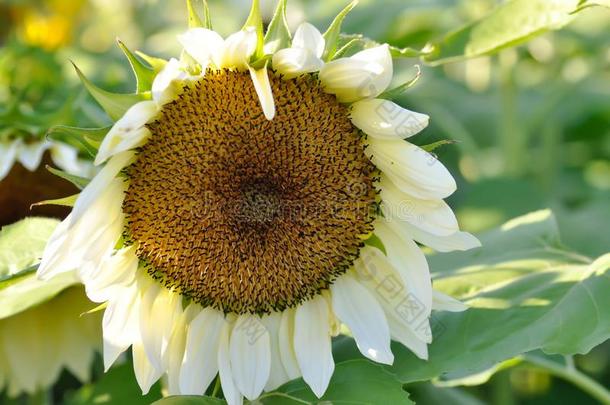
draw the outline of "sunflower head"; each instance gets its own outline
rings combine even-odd
[[[121,352],[132,346],[137,377],[144,391],[165,372],[171,393],[202,394],[218,372],[226,399],[232,404],[241,402],[243,396],[251,399],[301,375],[319,398],[324,392],[334,368],[330,340],[343,322],[350,329],[364,356],[383,363],[392,363],[391,336],[425,359],[431,338],[428,319],[433,308],[464,309],[460,304],[433,291],[426,260],[415,241],[442,251],[477,246],[476,238],[459,231],[454,215],[443,199],[455,191],[455,182],[445,167],[426,151],[404,140],[426,127],[429,117],[403,108],[387,99],[393,74],[392,48],[356,37],[338,47],[341,22],[353,4],[342,11],[324,34],[305,22],[291,35],[285,24],[285,2],[281,1],[265,34],[256,0],[244,28],[224,39],[212,29],[206,9],[202,16],[191,13],[191,28],[178,38],[184,49],[181,58],[167,61],[146,57],[152,66],[146,66],[127,50],[131,62],[138,65],[138,94],[119,96],[120,100],[106,107],[118,119],[100,144],[95,163],[102,168],[80,194],[69,217],[62,223],[47,246],[38,274],[43,278],[77,266],[91,299],[108,302],[104,320],[105,362],[108,367]],[[86,82],[99,102],[107,104],[108,95]],[[401,309],[418,307],[417,316]]]

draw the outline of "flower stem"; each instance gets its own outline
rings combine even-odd
[[[595,380],[575,368],[536,356],[526,355],[522,358],[527,362],[550,373],[552,375],[570,382],[584,391],[597,400],[606,405],[610,405],[610,392]]]

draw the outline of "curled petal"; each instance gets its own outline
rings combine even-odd
[[[158,114],[158,108],[155,101],[142,101],[129,108],[123,117],[116,122],[104,138],[101,144],[95,160],[96,165],[100,164],[110,157],[118,153],[141,146],[149,135],[149,130],[143,126]]]
[[[224,49],[224,39],[217,33],[215,31],[203,28],[193,28],[178,37],[178,39],[186,52],[201,65],[202,70],[206,69],[210,62],[214,63],[218,68]]]
[[[247,28],[232,34],[225,40],[223,54],[218,66],[220,68],[234,68],[239,70],[243,70],[247,69],[249,59],[256,50],[257,40],[256,30],[252,27],[247,27]]]
[[[264,114],[267,120],[272,120],[275,115],[275,105],[269,78],[266,67],[256,70],[250,67],[248,67],[250,74]]]
[[[302,22],[295,32],[292,42],[292,48],[299,48],[309,50],[316,58],[321,58],[325,47],[325,41],[322,35],[315,26],[306,22]]]
[[[388,45],[383,45],[362,51],[348,58],[341,58],[327,63],[321,68],[319,77],[326,91],[336,95],[339,101],[349,103],[365,98],[370,98],[378,96],[387,88],[391,81],[393,73],[392,59]]]
[[[283,75],[287,78],[292,78],[301,74],[319,71],[324,64],[323,61],[309,50],[301,48],[286,48],[274,53],[272,60],[273,68]]]

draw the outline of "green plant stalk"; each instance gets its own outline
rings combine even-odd
[[[499,126],[499,133],[501,137],[501,144],[503,148],[503,161],[506,173],[512,176],[517,176],[523,173],[528,152],[527,147],[527,135],[520,123],[517,106],[517,90],[514,78],[514,62],[516,58],[512,58],[508,52],[514,52],[512,49],[499,54],[498,63],[499,61],[501,112]]]
[[[570,382],[603,404],[610,405],[610,392],[595,380],[574,368],[551,361],[540,357],[528,355],[524,355],[523,360],[545,371],[558,378],[560,378]]]

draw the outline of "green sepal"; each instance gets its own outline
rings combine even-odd
[[[387,255],[387,253],[384,245],[382,241],[377,235],[373,234],[363,242],[369,246],[374,247],[378,249],[385,255]]]
[[[437,141],[432,143],[420,146],[420,148],[424,150],[429,153],[440,147],[445,145],[449,145],[457,143],[457,141],[453,140],[444,139],[444,140]]]
[[[80,193],[61,198],[55,199],[45,200],[32,204],[31,207],[45,205],[57,205],[62,206],[73,207]]]
[[[256,49],[251,59],[255,61],[263,57],[264,55],[264,42],[263,23],[262,16],[260,10],[260,0],[252,0],[252,4],[250,12],[248,17],[242,29],[243,30],[249,27],[254,27],[256,32],[257,38],[257,42]]]
[[[390,52],[393,58],[409,58],[422,57],[427,55],[430,53],[429,51],[419,50],[410,47],[400,48],[393,46],[389,46]]]
[[[144,64],[140,59],[125,46],[123,42],[117,39],[117,43],[118,45],[125,55],[133,71],[136,81],[136,89],[137,93],[143,93],[151,90],[153,81],[156,75],[154,69],[148,65]]]
[[[268,65],[273,55],[269,54],[268,54],[250,63],[250,67],[251,67],[256,70],[258,70]]]
[[[416,70],[416,74],[413,78],[402,84],[394,88],[385,91],[377,97],[388,100],[392,100],[398,97],[403,93],[414,85],[418,81],[421,76],[421,70],[419,65],[415,65]]]
[[[111,93],[96,86],[88,80],[76,65],[72,63],[82,83],[91,95],[105,111],[112,120],[116,121],[121,118],[130,107],[140,101],[150,99],[150,93],[148,92],[136,94],[123,94]]]
[[[82,190],[84,188],[89,184],[90,181],[91,180],[80,176],[73,175],[58,169],[52,167],[47,165],[46,169],[57,176],[69,181],[73,184],[78,188]]]
[[[201,28],[212,29],[210,14],[208,6],[207,0],[187,0],[188,20],[188,24],[189,28]],[[201,13],[196,10],[198,9],[202,10]]]
[[[136,50],[135,53],[137,56],[141,58],[150,65],[155,73],[156,74],[157,74],[164,68],[167,63],[167,60],[160,58],[148,55],[141,51]]]
[[[349,12],[358,4],[358,0],[354,0],[343,9],[335,18],[327,30],[323,35],[323,37],[325,40],[325,47],[322,58],[325,61],[329,61],[333,59],[336,52],[341,31],[341,26],[344,19]]]
[[[59,141],[71,140],[80,145],[86,150],[91,157],[95,157],[97,153],[99,145],[111,127],[97,128],[83,128],[60,125],[58,125],[51,128],[47,131],[46,138],[53,140],[61,140]]]
[[[290,46],[291,40],[291,36],[286,17],[286,8],[287,0],[279,0],[276,7],[273,17],[268,26],[264,39],[264,44],[267,48],[265,52],[272,54],[279,50]]]
[[[333,60],[334,59],[340,58],[344,56],[361,41],[361,38],[353,38],[351,39],[350,39],[343,45],[337,50],[333,56]]]
[[[87,311],[83,312],[80,316],[81,317],[92,314],[96,313],[103,310],[107,307],[108,303],[109,302],[104,302]]]

